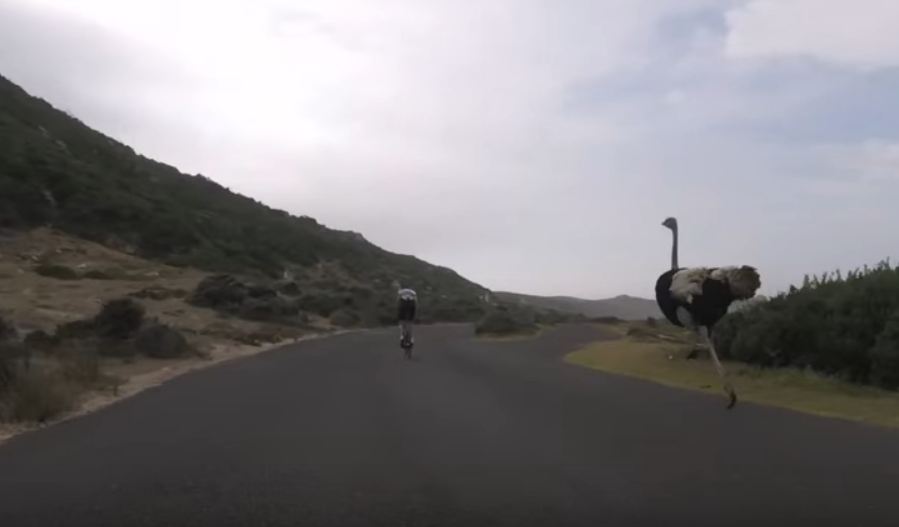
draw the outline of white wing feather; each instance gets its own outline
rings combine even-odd
[[[711,273],[710,269],[702,267],[684,269],[675,273],[672,278],[672,283],[670,287],[670,291],[673,297],[687,303],[692,303],[694,297],[702,294],[702,283],[709,277]]]
[[[754,268],[747,266],[729,266],[712,269],[702,267],[683,269],[673,275],[670,290],[673,297],[691,305],[695,297],[702,294],[704,281],[710,279],[726,283],[736,299],[747,299],[752,297],[760,286],[759,275]]]

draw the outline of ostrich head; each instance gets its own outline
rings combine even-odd
[[[665,227],[674,230],[677,228],[677,222],[676,218],[672,217],[669,217],[663,221],[662,224]]]

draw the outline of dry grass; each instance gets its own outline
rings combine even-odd
[[[520,333],[505,335],[486,334],[476,335],[475,336],[478,340],[502,342],[508,342],[532,340],[542,336],[551,327],[540,325],[536,331],[525,333]]]
[[[724,365],[729,371],[741,400],[791,409],[822,416],[839,418],[886,426],[899,427],[899,393],[852,384],[810,372],[793,369],[765,370],[742,363],[729,362]],[[656,339],[628,337],[625,331],[618,330],[618,339],[595,343],[568,355],[565,361],[612,373],[640,378],[671,386],[724,395],[719,379],[710,360],[687,360],[688,341],[675,342]],[[611,325],[609,331],[617,331]]]
[[[192,291],[207,274],[194,269],[173,267],[149,261],[90,242],[78,239],[47,229],[37,229],[27,233],[0,239],[0,315],[16,322],[19,328],[27,331],[39,329],[52,333],[58,325],[91,316],[107,301],[124,297],[151,286],[174,290]],[[291,330],[274,324],[224,317],[213,310],[190,305],[182,297],[159,300],[141,298],[140,302],[146,309],[146,316],[183,332],[195,347],[203,351],[224,341],[247,342],[247,335],[261,342],[283,340],[299,336],[296,329]],[[41,263],[66,266],[83,274],[91,270],[102,270],[117,278],[109,280],[84,279],[64,281],[36,274],[35,269]],[[313,317],[310,325],[325,326],[320,319]]]
[[[60,356],[36,358],[35,367],[18,377],[16,390],[0,400],[0,420],[36,422],[74,415],[138,391],[146,385],[185,371],[260,351],[276,343],[288,342],[309,335],[309,329],[225,317],[212,310],[189,305],[183,297],[158,300],[140,298],[148,319],[155,319],[182,332],[198,353],[194,356],[172,360],[151,359],[139,356],[124,360],[103,358],[90,363]],[[94,316],[105,302],[151,287],[191,292],[206,274],[198,270],[172,267],[149,261],[90,242],[70,237],[48,229],[37,229],[26,233],[0,235],[0,316],[15,323],[24,333],[39,329],[52,334],[58,325]],[[74,280],[62,280],[38,274],[36,270],[41,264],[62,266],[76,271],[81,278]],[[4,425],[0,429],[0,440],[28,427]],[[102,272],[106,279],[83,278],[92,271]],[[311,326],[324,327],[322,320],[314,316]]]

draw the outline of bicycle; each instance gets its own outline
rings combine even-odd
[[[404,352],[404,357],[408,360],[410,360],[412,356],[412,352],[414,345],[410,328],[408,324],[403,324],[400,345]]]

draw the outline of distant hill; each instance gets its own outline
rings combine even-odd
[[[360,234],[329,229],[310,217],[291,215],[234,192],[201,175],[186,175],[172,167],[137,154],[133,149],[94,130],[0,76],[0,227],[18,229],[46,226],[126,252],[172,265],[274,278],[291,277],[303,288],[343,292],[354,296],[352,302],[376,305],[382,313],[391,311],[394,280],[415,286],[423,295],[423,310],[439,320],[472,320],[483,314],[485,288],[465,279],[450,269],[428,263],[414,257],[390,253],[365,240]]]
[[[590,317],[612,316],[627,320],[644,319],[648,317],[658,318],[662,316],[654,299],[653,300],[623,295],[608,299],[592,300],[563,296],[541,296],[527,295],[508,292],[494,292],[494,296],[502,301],[527,305],[539,309],[552,309],[563,313],[580,314]]]

